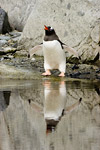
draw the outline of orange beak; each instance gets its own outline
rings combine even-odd
[[[49,30],[48,27],[44,25],[45,29],[44,27],[44,30]]]

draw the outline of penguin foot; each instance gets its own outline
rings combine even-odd
[[[51,75],[51,73],[48,69],[46,72],[42,73],[43,76],[47,76]]]
[[[65,75],[64,71],[63,73],[62,71],[59,75],[60,77],[64,77]]]

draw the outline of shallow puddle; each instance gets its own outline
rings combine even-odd
[[[100,81],[95,81],[71,79],[63,80],[65,79],[61,79],[56,80],[47,78],[43,78],[42,80],[17,80],[19,81],[13,80],[0,80],[0,87],[0,150],[100,150]]]

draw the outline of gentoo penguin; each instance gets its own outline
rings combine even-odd
[[[58,69],[61,73],[58,75],[62,77],[65,76],[66,66],[66,58],[65,51],[67,51],[73,54],[77,57],[78,57],[78,54],[77,53],[73,48],[69,47],[65,44],[60,41],[55,31],[52,27],[48,26],[44,26],[45,34],[44,39],[42,44],[36,46],[29,51],[31,57],[32,57],[33,53],[34,55],[37,50],[43,49],[44,61],[44,66],[45,72],[41,74],[45,76],[51,75],[51,74],[50,70],[54,69]]]

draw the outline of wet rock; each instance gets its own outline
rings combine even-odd
[[[17,52],[16,50],[15,56],[20,58],[21,57],[27,57],[28,59],[28,54],[26,50],[18,50]]]
[[[8,16],[6,12],[1,8],[0,9],[0,34],[4,34],[9,32],[13,30],[12,29],[10,25],[8,20]]]
[[[12,55],[6,55],[2,58],[7,59],[11,59],[15,57]]]
[[[76,78],[80,76],[82,74],[79,72],[77,72],[75,73],[69,75],[73,78]]]
[[[17,79],[40,79],[41,77],[39,72],[37,73],[36,71],[32,71],[22,68],[24,69],[16,67],[3,64],[1,64],[0,67],[0,78],[4,78]]]
[[[15,42],[19,41],[20,37],[18,36],[19,37],[14,37],[11,39]]]
[[[4,46],[7,42],[6,40],[0,40],[0,47]]]
[[[9,53],[15,53],[18,49],[17,50],[18,45],[18,41],[21,35],[21,32],[15,31],[10,32],[8,35],[8,33],[4,35],[0,35],[0,55],[3,55]]]
[[[19,69],[19,68],[23,70],[24,69],[31,73],[35,71],[37,71],[37,74],[41,74],[39,73],[44,72],[43,57],[34,57],[34,61],[30,60],[27,56],[27,54],[25,50],[24,49],[21,53],[21,51],[17,51],[13,54],[8,55],[9,53],[6,55],[4,55],[2,56],[0,62],[1,60],[2,64],[0,64],[1,67],[3,63],[4,64],[9,66],[7,67],[12,66],[16,68],[14,69]],[[79,64],[78,67],[75,67],[76,66],[72,64],[68,64],[67,62],[66,67],[66,75],[67,79],[69,77],[73,78],[86,79],[100,79],[100,69],[96,66],[83,64]],[[56,76],[58,76],[60,72],[57,70],[52,70],[52,76],[58,77]],[[8,68],[7,70],[4,71],[8,73],[6,74],[10,74],[10,72],[8,72]],[[17,74],[15,74],[16,78],[18,77]],[[29,78],[29,76],[26,76],[26,78]],[[74,66],[74,69],[71,68],[73,68]],[[13,74],[12,77],[13,79]],[[1,72],[2,74],[2,71]]]
[[[72,70],[78,69],[79,67],[75,64],[74,66],[73,64]]]
[[[16,37],[21,36],[22,32],[19,32],[15,30],[16,31],[9,32],[9,35],[13,36],[11,37]]]
[[[18,44],[19,43],[16,43],[12,44],[12,47],[17,48]]]
[[[100,79],[100,73],[96,75],[97,79]]]
[[[15,49],[17,48],[7,47],[1,50],[0,51],[0,55],[3,55],[9,53],[13,53],[17,50]]]
[[[100,73],[100,68],[96,70],[96,73]]]
[[[11,37],[10,36],[2,35],[0,36],[0,40],[6,40],[7,41],[11,39]]]

